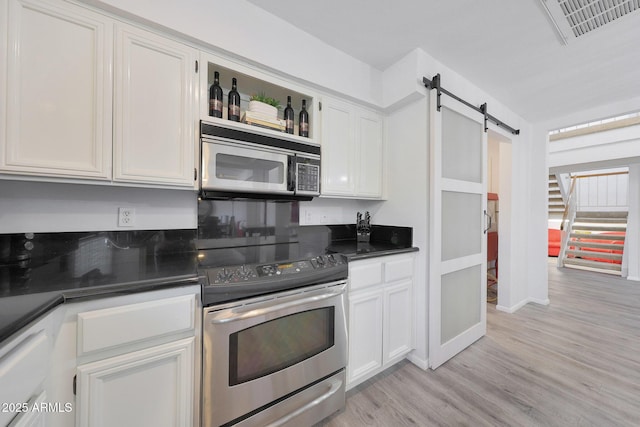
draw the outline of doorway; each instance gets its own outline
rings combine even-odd
[[[499,310],[506,311],[510,300],[511,286],[511,224],[512,176],[512,142],[510,134],[490,123],[487,138],[488,143],[487,164],[487,192],[494,195],[498,200],[493,203],[488,203],[489,211],[494,204],[495,213],[492,221],[496,221],[491,229],[497,233],[497,256],[494,262],[488,261],[488,268],[500,267],[488,272],[496,276],[497,284],[491,286],[492,289],[488,289],[488,295],[495,293],[495,300],[488,298],[488,307],[494,307]]]

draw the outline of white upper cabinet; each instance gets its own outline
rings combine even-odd
[[[382,115],[362,107],[325,96],[322,101],[322,133],[321,137],[322,153],[322,196],[345,197],[368,199],[383,199],[383,188],[384,168],[383,119]]]
[[[198,51],[185,45],[128,25],[118,24],[116,28],[114,158],[114,181],[168,184],[192,187],[194,183],[195,154],[194,156],[195,126],[197,106],[195,94],[197,82],[195,64]]]
[[[324,98],[322,105],[322,141],[321,145],[322,161],[322,195],[337,195],[352,196],[355,192],[355,167],[356,161],[355,128],[354,111],[350,105],[334,100]]]
[[[356,194],[363,197],[381,198],[383,194],[383,178],[384,174],[383,161],[383,123],[381,115],[363,109],[357,116],[357,123],[356,138],[358,150],[358,159],[359,163],[357,171],[356,190]]]
[[[7,46],[6,57],[1,57],[0,72],[0,95],[6,93],[6,112],[0,108],[0,124],[6,121],[6,126],[0,127],[0,173],[52,179],[112,181],[125,184],[191,188],[195,187],[194,170],[196,159],[197,88],[196,67],[197,50],[176,41],[139,28],[118,22],[110,17],[70,3],[56,0],[0,0],[0,5],[7,10],[0,19],[6,19],[8,31],[6,41],[0,35],[0,44]]]
[[[97,179],[109,179],[111,175],[111,116],[112,94],[111,66],[113,41],[112,21],[100,15],[66,3],[61,7],[57,3],[31,0],[10,0],[1,3],[7,9],[8,30],[6,68],[7,78],[2,84],[6,93],[6,125],[0,133],[0,171],[12,173]]]

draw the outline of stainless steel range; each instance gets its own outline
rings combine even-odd
[[[346,292],[348,268],[346,258],[338,254],[327,255],[301,241],[298,232],[296,202],[278,203],[259,201],[200,201],[199,258],[200,274],[203,285],[203,388],[202,425],[206,427],[235,425],[244,426],[310,426],[345,406],[345,371],[347,356]]]

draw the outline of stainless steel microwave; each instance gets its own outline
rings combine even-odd
[[[285,134],[277,137],[202,121],[201,126],[201,167],[200,192],[202,198],[257,198],[270,199],[309,200],[313,197],[320,195],[320,146],[316,144],[299,142],[296,137],[290,137]]]

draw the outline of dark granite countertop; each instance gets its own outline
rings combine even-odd
[[[0,235],[0,343],[56,306],[70,301],[127,294],[155,290],[166,287],[198,284],[197,234],[196,230],[172,230],[164,231],[97,232],[87,233],[56,233]],[[310,257],[322,254],[341,253],[353,261],[375,257],[417,251],[412,245],[412,228],[372,225],[369,243],[357,242],[355,224],[347,225],[312,226],[299,227],[297,232],[301,249],[296,252],[299,256]]]
[[[60,304],[69,301],[150,291],[168,287],[198,284],[195,242],[196,230],[172,230],[168,231],[71,233],[57,233],[0,235],[0,342]]]
[[[396,254],[419,251],[419,248],[412,246],[412,228],[381,225],[372,225],[368,242],[358,242],[355,224],[343,224],[341,225],[315,226],[301,227],[301,242],[305,242],[309,245],[320,244],[315,250],[320,253],[342,253],[351,261]]]

